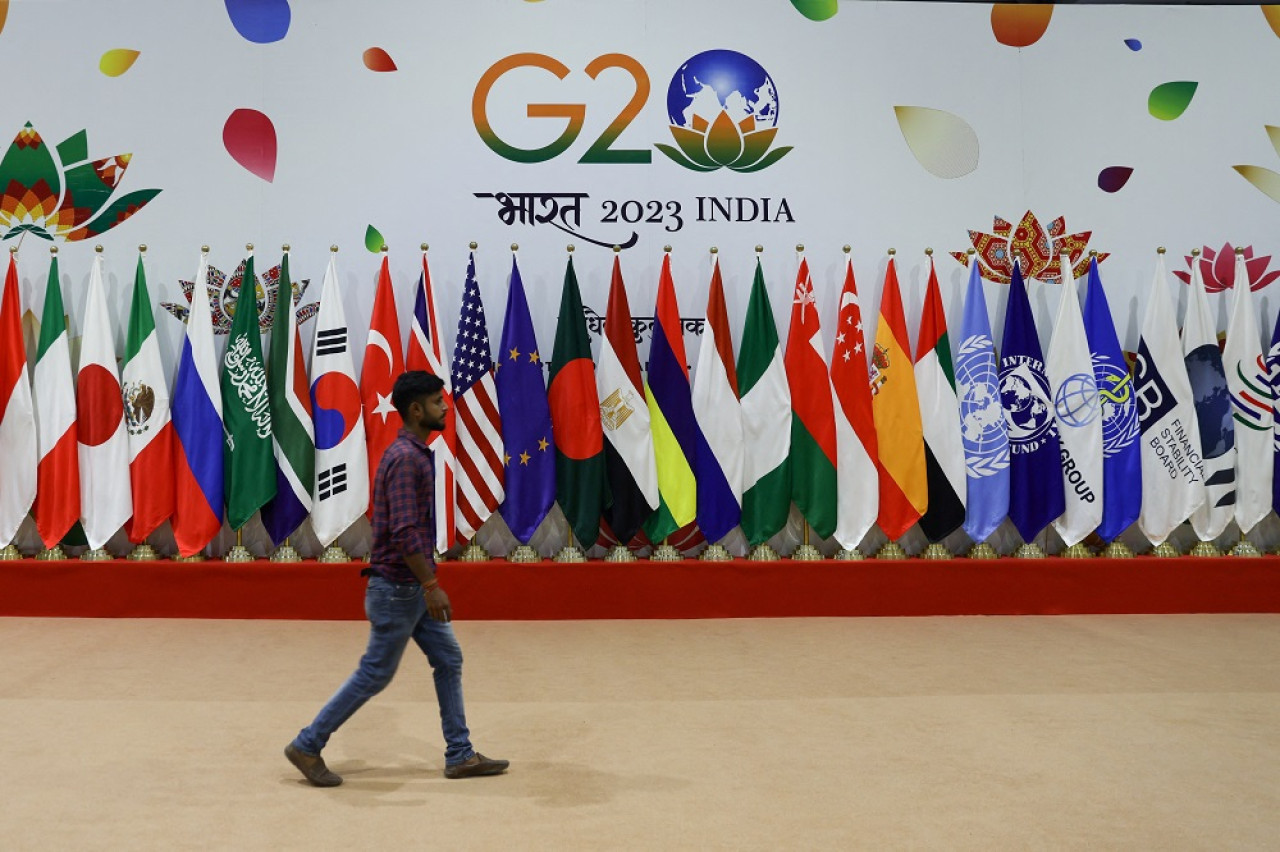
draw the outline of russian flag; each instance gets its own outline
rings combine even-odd
[[[223,526],[223,429],[220,391],[214,345],[213,326],[206,287],[208,257],[202,253],[191,301],[186,333],[172,396],[171,420],[175,435],[174,454],[176,500],[172,526],[180,557],[187,557],[199,552],[214,539]]]

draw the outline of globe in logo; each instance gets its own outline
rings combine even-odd
[[[959,357],[956,362],[956,376],[960,392],[959,404],[962,438],[969,475],[976,477],[985,477],[1009,466],[1008,443],[994,359],[990,355],[991,339],[984,335],[975,335],[962,341]]]
[[[740,172],[759,171],[775,163],[791,150],[790,146],[769,150],[777,131],[779,104],[776,85],[766,70],[750,56],[730,50],[718,49],[700,53],[687,60],[675,73],[668,88],[667,105],[671,133],[679,148],[663,144],[654,145],[675,162],[691,170],[709,172],[724,167]]]
[[[1101,400],[1104,457],[1110,457],[1129,446],[1138,434],[1138,417],[1133,395],[1131,391],[1132,381],[1127,369],[1121,367],[1099,355],[1095,355],[1095,374],[1099,396]]]
[[[1096,384],[1092,375],[1081,373],[1070,375],[1060,386],[1055,396],[1055,404],[1057,415],[1060,421],[1069,427],[1078,428],[1092,423],[1100,413],[1100,404]]]
[[[1035,370],[1024,360],[1000,376],[1000,392],[1011,444],[1023,446],[1023,452],[1031,452],[1038,448],[1040,439],[1049,432],[1053,424],[1053,411],[1049,399],[1048,384],[1041,371]]]

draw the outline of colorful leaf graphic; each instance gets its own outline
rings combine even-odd
[[[1135,38],[1124,39],[1125,45],[1132,51],[1136,52],[1142,50],[1142,45],[1141,41]]]
[[[1280,174],[1268,169],[1256,166],[1246,165],[1237,165],[1232,168],[1258,189],[1274,200],[1280,203]]]
[[[389,55],[383,48],[377,47],[371,47],[364,51],[362,58],[365,67],[372,71],[379,72],[393,72],[397,70],[397,66]]]
[[[1265,125],[1265,128],[1272,143],[1279,156],[1280,154],[1280,127],[1269,125]]]
[[[277,140],[274,126],[270,118],[257,110],[242,108],[234,111],[223,126],[223,146],[236,162],[252,173],[268,182],[273,182],[277,156]]]
[[[811,20],[818,21],[824,21],[833,17],[838,11],[837,0],[791,0],[793,6],[803,15]]]
[[[118,48],[105,52],[101,57],[99,66],[102,73],[110,77],[118,77],[130,69],[140,54],[137,50]]]
[[[1280,37],[1280,6],[1272,4],[1262,4],[1261,9],[1269,25],[1274,33]]]
[[[385,244],[385,241],[381,233],[371,224],[367,226],[365,237],[365,246],[370,252],[379,253]]]
[[[233,25],[239,34],[248,41],[256,43],[269,43],[281,40],[287,35],[291,20],[291,12],[288,0],[225,0],[226,9]]]
[[[977,169],[979,155],[979,143],[975,132],[969,124],[954,114],[932,108],[909,106],[895,106],[894,109],[902,132],[914,156],[925,169],[935,176],[946,179],[959,178]]]
[[[1005,4],[997,3],[992,6],[991,24],[994,35],[999,43],[1012,47],[1021,48],[1029,46],[1039,40],[1046,32],[1052,16],[1053,4]]]
[[[0,32],[3,32],[6,21],[9,8],[9,0],[0,0]]]
[[[1107,193],[1114,193],[1123,188],[1133,173],[1133,168],[1122,166],[1111,166],[1103,169],[1098,176],[1098,187]]]
[[[1198,87],[1198,83],[1190,81],[1174,81],[1157,86],[1151,91],[1148,101],[1148,108],[1151,115],[1158,119],[1168,121],[1178,118],[1188,107]]]

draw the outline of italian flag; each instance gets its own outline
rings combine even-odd
[[[79,469],[77,451],[76,402],[65,313],[61,295],[58,262],[55,255],[51,261],[46,287],[32,390],[39,455],[36,498],[33,509],[38,533],[46,549],[55,546],[67,533],[80,516]]]
[[[130,480],[133,498],[133,517],[127,528],[130,541],[138,544],[173,514],[175,504],[170,396],[160,356],[152,306],[146,281],[142,255],[137,263],[121,379],[125,418],[128,434]]]

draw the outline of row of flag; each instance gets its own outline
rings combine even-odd
[[[829,358],[807,260],[799,260],[786,347],[781,343],[759,261],[752,282],[739,355],[734,354],[718,261],[712,272],[697,371],[690,377],[669,255],[662,262],[647,369],[641,370],[620,262],[615,256],[600,353],[594,361],[572,257],[565,272],[549,377],[538,346],[518,265],[513,259],[502,335],[494,361],[473,255],[468,263],[452,363],[442,352],[439,313],[424,252],[407,347],[403,347],[387,259],[383,258],[358,382],[333,257],[326,271],[307,369],[296,313],[286,301],[272,319],[269,361],[263,356],[255,298],[239,299],[220,370],[207,295],[196,287],[172,391],[163,369],[141,255],[135,276],[125,348],[118,370],[98,255],[91,271],[79,365],[73,374],[55,256],[51,262],[35,365],[28,379],[15,262],[11,257],[0,309],[0,541],[10,542],[29,511],[46,548],[58,543],[78,521],[91,547],[100,547],[122,527],[138,543],[168,519],[181,555],[199,552],[227,525],[238,530],[258,512],[272,541],[283,542],[307,519],[326,547],[369,509],[372,472],[402,423],[389,398],[394,378],[405,369],[424,369],[445,379],[446,428],[435,437],[437,550],[468,542],[494,512],[526,544],[558,501],[576,540],[590,547],[605,524],[612,539],[626,544],[642,532],[654,543],[693,523],[712,542],[739,526],[752,546],[780,532],[794,503],[816,535],[854,548],[876,523],[893,540],[917,525],[935,543],[961,528],[981,542],[1008,518],[1028,543],[1052,525],[1068,546],[1094,533],[1110,542],[1134,523],[1156,544],[1188,519],[1204,541],[1219,536],[1233,519],[1247,533],[1280,502],[1275,417],[1280,360],[1280,317],[1269,353],[1262,353],[1249,288],[1236,288],[1225,349],[1220,351],[1197,266],[1180,338],[1160,256],[1132,370],[1122,351],[1095,261],[1090,264],[1082,311],[1074,284],[1062,292],[1048,353],[1043,353],[1020,269],[1014,264],[1000,352],[996,353],[979,268],[971,265],[958,344],[953,348],[932,258],[916,347],[911,349],[894,259],[888,260],[875,336],[865,335],[852,264],[847,262]],[[291,293],[287,252],[281,265],[280,293]],[[243,280],[254,281],[251,254]]]

